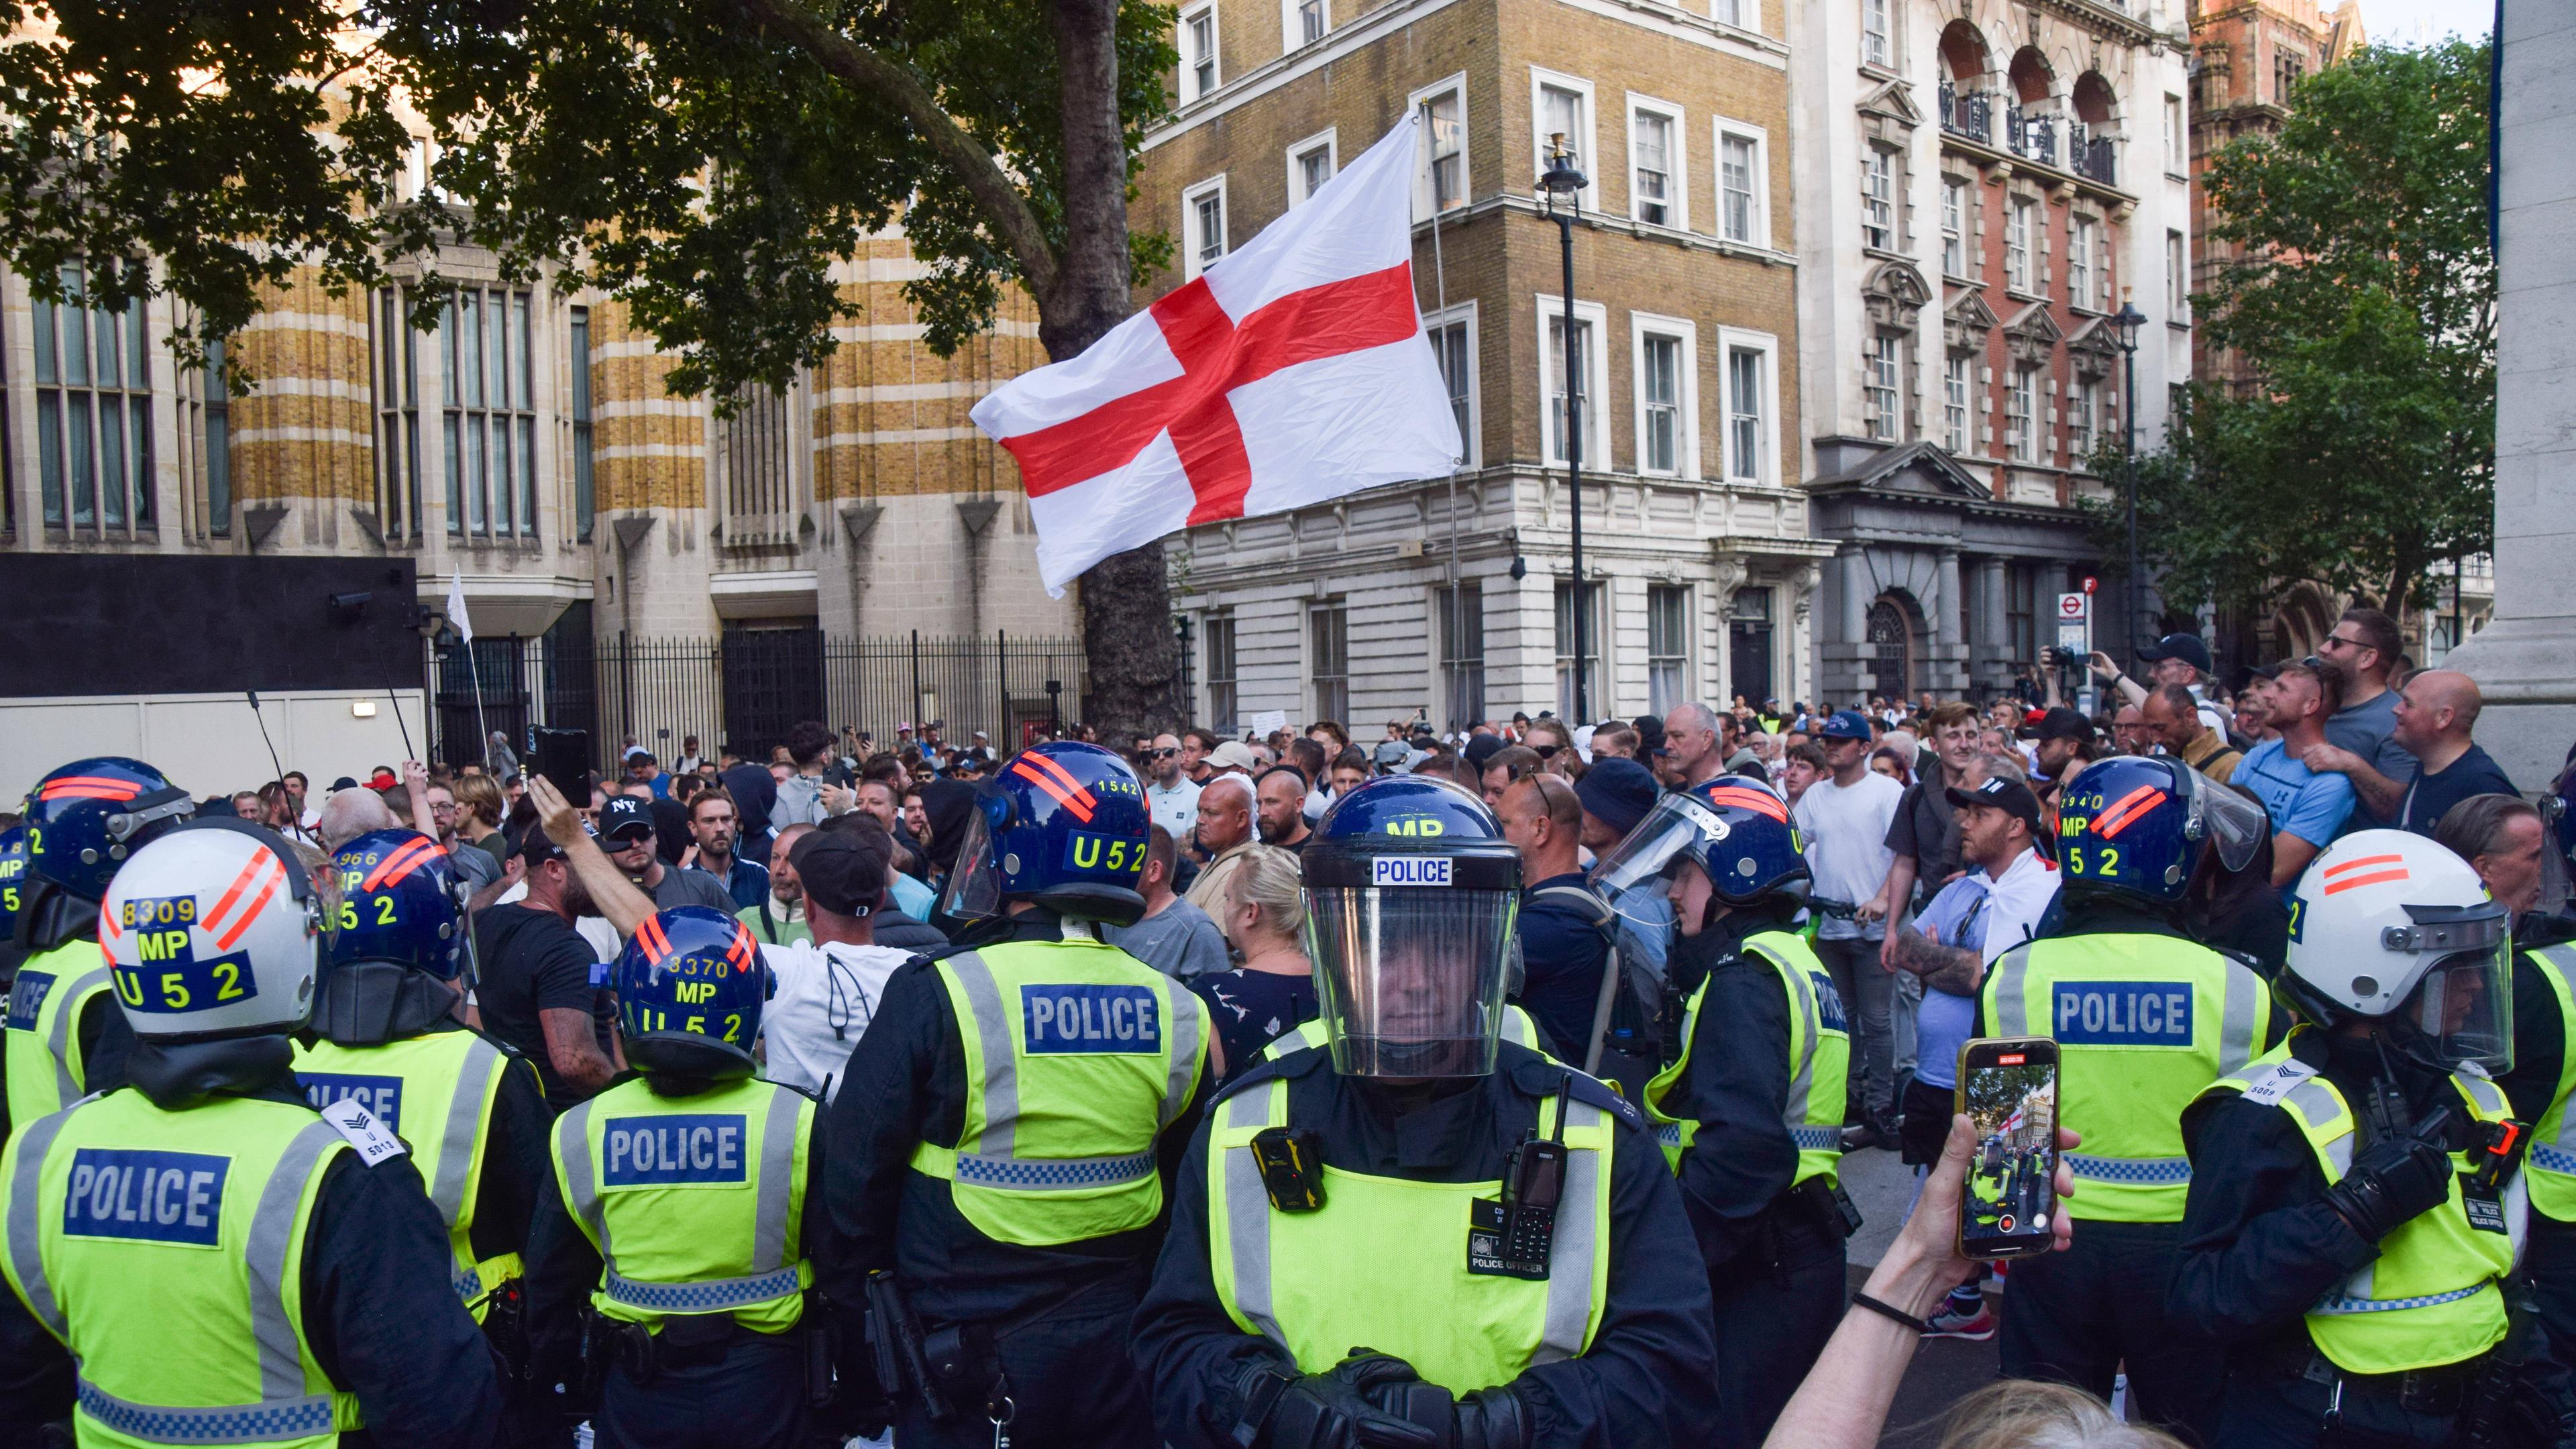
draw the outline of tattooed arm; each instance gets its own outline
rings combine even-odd
[[[1982,958],[1977,950],[1940,944],[1936,933],[1928,935],[1909,922],[1894,926],[1888,935],[1894,964],[1921,977],[1925,988],[1973,998],[1980,988],[1983,972]]]

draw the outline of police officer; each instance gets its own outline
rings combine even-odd
[[[23,895],[33,885],[25,876],[27,828],[22,823],[0,831],[0,992],[4,992],[25,952],[15,943],[15,925]],[[0,1118],[0,1136],[5,1136],[5,1118]],[[0,1091],[0,1099],[5,1099],[5,1091]]]
[[[123,1081],[123,1059],[133,1041],[124,1017],[110,1005],[108,970],[97,939],[100,902],[128,856],[194,812],[189,795],[147,764],[118,756],[75,761],[44,776],[26,798],[27,865],[14,941],[26,954],[15,975],[8,1003],[7,1095],[11,1123],[32,1122],[81,1097]]]
[[[240,820],[212,819],[180,826],[132,854],[105,893],[101,942],[135,1038],[123,1086],[22,1123],[0,1158],[0,1269],[12,1290],[0,1302],[0,1425],[29,1431],[71,1406],[61,1382],[78,1373],[73,1429],[82,1444],[200,1443],[310,1449],[363,1426],[384,1447],[486,1445],[501,1407],[491,1353],[449,1284],[447,1237],[404,1143],[363,1105],[346,1099],[317,1114],[296,1087],[289,1033],[304,1027],[314,996],[324,918],[314,888],[283,839]],[[32,1384],[28,1368],[41,1363],[61,1378]]]
[[[2080,1193],[2065,1208],[2080,1225],[2070,1250],[2015,1265],[1997,1350],[2005,1376],[2062,1380],[2107,1399],[2123,1363],[2141,1416],[2204,1440],[2215,1418],[2222,1361],[2192,1325],[2159,1312],[2192,1176],[2178,1125],[2183,1109],[2213,1081],[2242,1067],[2280,1034],[2268,989],[2248,964],[2188,939],[2180,925],[2195,881],[2212,872],[2242,872],[2254,863],[2268,826],[2260,806],[2172,758],[2120,756],[2089,766],[2067,787],[2059,804],[2060,897],[2038,938],[2007,950],[1991,964],[1978,998],[1981,1035],[2053,1037],[2060,1049],[2059,1123],[2081,1134],[2083,1147],[2065,1158]]]
[[[1599,1081],[1499,1038],[1521,860],[1481,801],[1446,781],[1394,775],[1359,786],[1329,809],[1301,858],[1327,1044],[1273,1058],[1229,1083],[1190,1146],[1174,1196],[1170,1235],[1134,1327],[1134,1356],[1152,1383],[1161,1441],[1180,1449],[1343,1449],[1362,1444],[1513,1449],[1696,1442],[1716,1410],[1708,1292],[1693,1255],[1690,1226],[1669,1171],[1637,1113]]]
[[[550,1186],[547,1141],[551,1120],[534,1067],[510,1048],[466,1026],[455,1016],[465,978],[469,932],[459,901],[466,889],[437,843],[410,830],[384,830],[361,835],[342,847],[331,863],[339,878],[337,919],[319,981],[309,1039],[296,1049],[296,1078],[314,1107],[355,1099],[406,1141],[448,1235],[453,1289],[499,1350],[514,1385],[527,1367],[521,1258],[536,1201]],[[533,1413],[513,1412],[513,1431],[536,1432]]]
[[[1826,969],[1797,928],[1810,876],[1786,804],[1766,784],[1739,776],[1723,776],[1662,797],[1644,821],[1594,868],[1595,886],[1613,897],[1661,875],[1669,878],[1676,930],[1666,959],[1685,996],[1678,1053],[1644,1087],[1644,1106],[1677,1177],[1709,1277],[1714,1304],[1720,1412],[1712,1443],[1759,1445],[1840,1321],[1846,1284],[1844,1239],[1858,1223],[1836,1177],[1850,1048],[1843,1007]]]
[[[2506,1280],[2522,1241],[2525,1215],[2519,1132],[2492,1074],[2512,1065],[2508,915],[2455,855],[2418,835],[2373,829],[2343,837],[2310,863],[2295,891],[2287,967],[2274,985],[2304,1022],[2281,1044],[2209,1088],[2182,1120],[2194,1175],[2166,1311],[2213,1334],[2227,1351],[2224,1406],[2214,1441],[2218,1446],[2557,1444],[2568,1442],[2564,1391],[2494,1392],[2515,1376],[2497,1350],[2507,1342]]]
[[[752,1051],[770,981],[748,928],[723,911],[691,905],[660,912],[639,925],[613,968],[625,1055],[640,1072],[564,1113],[551,1138],[554,1190],[540,1200],[528,1245],[528,1301],[542,1379],[570,1373],[588,1304],[588,1373],[597,1401],[590,1420],[600,1449],[748,1446],[783,1449],[803,1443],[810,1404],[830,1391],[806,1298],[814,1279],[812,1256],[826,1234],[815,1099],[792,1088],[757,1079]]]
[[[897,968],[830,1110],[830,1205],[849,1257],[834,1297],[868,1293],[873,1332],[891,1348],[898,1440],[910,1449],[939,1445],[1014,1446],[1145,1444],[1154,1432],[1141,1383],[1120,1368],[1129,1324],[1157,1242],[1167,1183],[1198,1109],[1208,1032],[1200,1004],[1168,978],[1099,938],[1097,927],[1136,921],[1150,822],[1141,785],[1123,760],[1096,745],[1056,741],[1029,748],[979,784],[942,909],[973,927],[956,948]]]

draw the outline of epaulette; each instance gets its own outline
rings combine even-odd
[[[1320,1045],[1275,1056],[1259,1062],[1249,1070],[1227,1082],[1209,1103],[1211,1109],[1218,1103],[1226,1100],[1253,1084],[1285,1079],[1290,1080],[1302,1077],[1330,1060],[1329,1045]]]
[[[1503,1042],[1497,1068],[1507,1073],[1516,1090],[1543,1100],[1565,1090],[1572,1098],[1608,1112],[1627,1126],[1643,1128],[1643,1120],[1635,1105],[1626,1100],[1614,1087],[1575,1068],[1564,1066],[1534,1051]]]

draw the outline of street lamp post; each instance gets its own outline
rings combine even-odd
[[[1545,214],[1559,225],[1562,256],[1565,414],[1562,430],[1567,453],[1567,475],[1570,495],[1573,640],[1573,725],[1589,721],[1585,586],[1580,479],[1582,423],[1577,391],[1580,361],[1574,302],[1573,225],[1580,211],[1579,194],[1589,181],[1575,166],[1563,132],[1551,135],[1547,169],[1534,183],[1544,198]]]
[[[2137,401],[2136,356],[2140,329],[2148,320],[2124,294],[2122,309],[2107,320],[2125,360],[2125,399],[2123,421],[2123,447],[2127,558],[2124,582],[2124,627],[2130,637],[2125,644],[2132,649],[2138,641],[2138,624],[2141,593],[2141,573],[2137,513],[2136,416]]]

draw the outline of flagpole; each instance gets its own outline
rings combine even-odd
[[[1459,455],[1454,459],[1447,478],[1447,511],[1449,555],[1449,614],[1448,665],[1454,675],[1463,675],[1463,574],[1461,569],[1456,480],[1467,442],[1461,435]],[[1438,311],[1446,314],[1445,271],[1440,232],[1442,208],[1435,181],[1431,198],[1432,208],[1431,225],[1435,264],[1435,283]],[[1448,728],[1453,734],[1463,727],[1457,716],[1463,712],[1463,683],[1454,677],[1449,686],[1446,712]]]
[[[452,572],[447,607],[451,625],[458,631],[467,659],[470,679],[475,699],[478,736],[478,755],[487,771],[494,769],[484,697],[479,678],[479,667],[473,653],[473,630],[461,583],[461,573]]]

